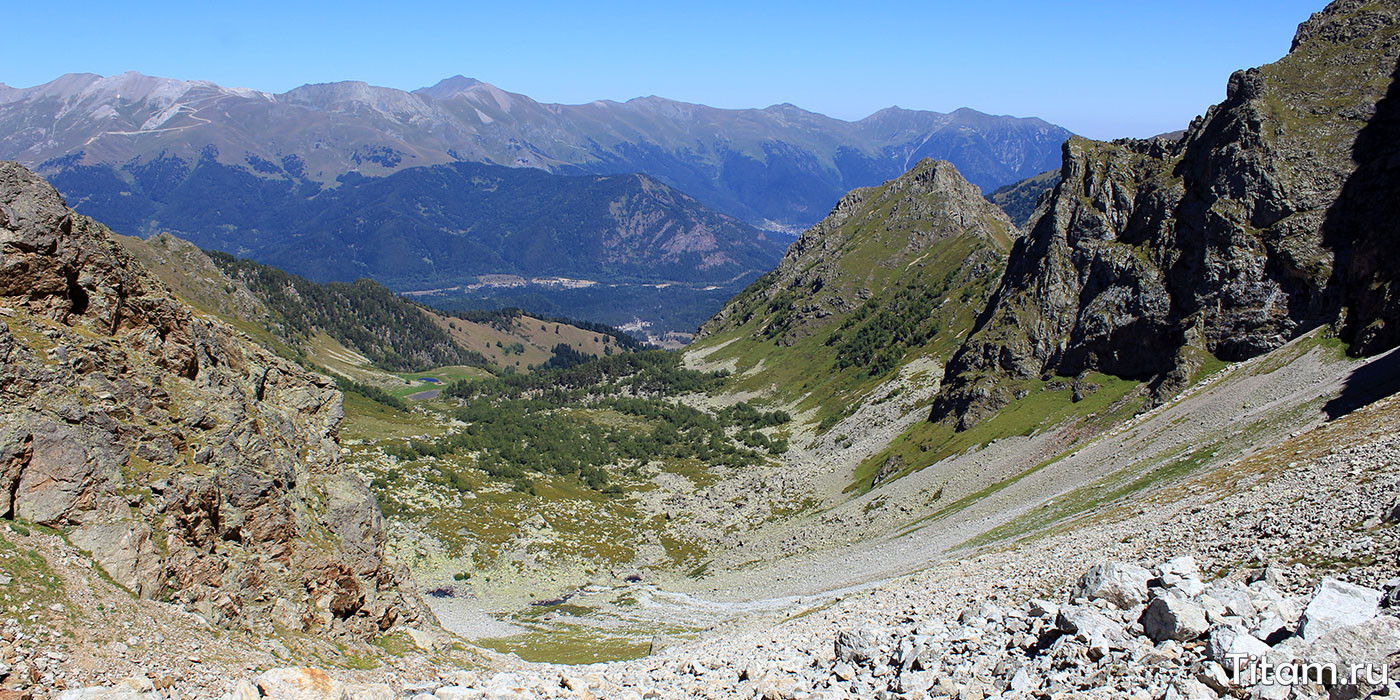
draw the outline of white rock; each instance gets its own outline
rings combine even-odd
[[[72,689],[64,691],[57,696],[56,700],[163,700],[160,696],[154,692],[148,693],[142,692],[126,687],[92,687],[80,689]]]
[[[230,695],[231,700],[259,700],[260,694],[256,687],[248,679],[239,679],[235,685]]]
[[[1060,610],[1060,606],[1052,602],[1041,599],[1031,599],[1028,604],[1028,609],[1031,616],[1035,617],[1052,619],[1056,617]]]
[[[1382,595],[1380,591],[1328,578],[1323,580],[1315,590],[1312,599],[1304,611],[1299,625],[1298,634],[1308,641],[1318,639],[1331,630],[1359,624],[1376,616],[1379,612],[1379,605]]]
[[[440,646],[442,642],[437,636],[431,633],[409,627],[405,629],[415,646],[424,651],[431,652]]]
[[[1196,676],[1196,682],[1203,684],[1216,693],[1223,694],[1227,692],[1230,686],[1229,676],[1221,665],[1214,661],[1205,661]]]
[[[1139,566],[1118,562],[1106,562],[1091,567],[1079,580],[1073,594],[1074,599],[1093,600],[1103,600],[1121,609],[1127,609],[1140,605],[1146,601],[1148,582],[1151,578],[1150,572]]]
[[[1167,640],[1185,641],[1197,638],[1209,629],[1205,609],[1173,591],[1168,591],[1150,601],[1140,618],[1145,634],[1155,642],[1161,642]]]
[[[479,700],[484,696],[484,691],[474,688],[459,686],[449,686],[435,690],[433,695],[439,700]]]
[[[1170,585],[1169,579],[1199,579],[1200,575],[1198,565],[1192,556],[1180,556],[1169,560],[1158,567],[1159,576]]]
[[[1251,662],[1256,662],[1267,657],[1270,651],[1268,645],[1251,635],[1241,626],[1234,624],[1223,624],[1212,627],[1206,650],[1206,654],[1209,659],[1219,664],[1232,674],[1239,674]]]
[[[1185,679],[1171,686],[1168,695],[1164,695],[1164,700],[1168,697],[1172,697],[1178,700],[1216,700],[1219,696],[1211,687],[1197,680],[1191,679]]]
[[[929,671],[909,671],[900,675],[899,680],[899,688],[900,692],[906,694],[926,691],[934,685],[937,680],[936,673]]]
[[[1389,615],[1380,615],[1356,625],[1335,628],[1323,634],[1318,639],[1301,644],[1298,653],[1299,661],[1308,665],[1324,665],[1329,664],[1338,669],[1347,669],[1356,664],[1374,669],[1378,680],[1382,670],[1391,662],[1389,657],[1400,649],[1400,619]],[[1380,686],[1367,683],[1363,673],[1359,683],[1346,683],[1350,678],[1319,679],[1329,683],[1340,683],[1349,693],[1344,697],[1363,697]],[[1342,694],[1334,687],[1334,697]]]
[[[835,654],[837,659],[859,664],[873,660],[878,652],[878,634],[874,627],[864,626],[855,630],[843,629],[837,631],[835,642]]]
[[[1023,666],[1014,673],[1010,681],[1009,686],[1012,691],[1020,693],[1027,693],[1039,687],[1040,684],[1038,679],[1031,675],[1026,666]]]
[[[1246,588],[1235,583],[1227,581],[1218,581],[1210,587],[1202,597],[1202,604],[1206,605],[1206,599],[1217,601],[1224,609],[1226,615],[1242,618],[1253,617],[1258,612],[1254,603],[1254,593]]]
[[[263,696],[272,700],[350,700],[345,687],[342,683],[332,680],[323,670],[307,668],[278,668],[269,670],[257,677],[255,683]]]
[[[1073,634],[1091,647],[1103,649],[1126,649],[1131,641],[1121,626],[1103,614],[1091,609],[1077,606],[1066,606],[1061,610],[1056,622],[1057,627],[1064,632]]]

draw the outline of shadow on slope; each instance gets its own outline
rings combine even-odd
[[[1348,310],[1342,335],[1354,356],[1374,354],[1400,345],[1400,239],[1400,81],[1400,66],[1396,67],[1386,94],[1376,105],[1375,113],[1359,132],[1352,148],[1352,157],[1358,168],[1348,177],[1340,195],[1329,209],[1322,227],[1324,245],[1337,252],[1336,270]]]

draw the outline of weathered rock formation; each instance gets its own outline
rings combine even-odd
[[[1400,7],[1395,3],[1339,0],[1301,25],[1289,55],[1274,64],[1233,74],[1226,100],[1196,120],[1181,139],[1126,140],[1104,143],[1075,138],[1066,143],[1060,183],[1037,211],[1029,235],[1015,246],[1000,286],[973,333],[947,366],[944,388],[931,417],[968,427],[1006,404],[1022,383],[1049,374],[1072,376],[1090,370],[1153,381],[1160,396],[1189,380],[1205,351],[1229,361],[1264,353],[1319,325],[1335,324],[1354,354],[1374,353],[1400,344],[1400,295],[1396,294],[1397,158],[1400,99],[1392,82],[1400,55]]]
[[[196,315],[123,249],[104,226],[70,211],[52,186],[15,163],[0,163],[0,433],[0,516],[57,528],[92,557],[117,582],[139,596],[180,601],[218,625],[269,632],[275,627],[364,637],[419,615],[417,606],[403,599],[385,556],[381,512],[366,488],[342,468],[337,432],[342,417],[341,398],[330,381],[271,354],[219,322]]]

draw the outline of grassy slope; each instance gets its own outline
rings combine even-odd
[[[119,237],[123,245],[161,278],[185,302],[206,313],[217,316],[286,357],[303,357],[326,371],[383,388],[400,397],[431,387],[418,379],[433,377],[445,383],[468,377],[486,376],[490,373],[481,368],[451,365],[418,372],[388,372],[375,366],[360,348],[350,347],[321,331],[304,338],[286,338],[266,303],[241,282],[230,277],[195,246],[169,235],[149,238]],[[608,350],[618,350],[617,341],[604,334],[555,321],[545,321],[524,315],[513,320],[505,330],[492,324],[451,317],[405,302],[405,306],[426,315],[429,322],[446,332],[462,348],[483,354],[495,368],[528,371],[530,366],[549,361],[554,345],[563,343],[584,354],[601,355]],[[508,351],[518,342],[524,352]]]
[[[1013,232],[999,226],[1002,234],[991,242],[964,235],[933,242],[916,255],[910,254],[911,240],[924,231],[923,222],[898,216],[899,197],[886,195],[889,182],[867,195],[861,214],[851,216],[835,235],[848,238],[842,249],[830,254],[839,258],[840,278],[831,282],[853,297],[862,289],[875,292],[870,304],[876,316],[898,292],[937,289],[950,283],[931,316],[941,331],[922,345],[906,348],[898,366],[920,356],[945,360],[972,326],[1001,269],[979,279],[968,275],[964,262],[976,254],[997,251],[992,257],[1001,259]],[[747,321],[701,340],[691,347],[708,362],[733,363],[735,377],[731,382],[732,391],[762,393],[801,412],[812,410],[823,429],[848,413],[894,370],[873,376],[863,367],[836,368],[839,342],[828,344],[849,314],[840,314],[811,329],[811,333],[787,347],[765,336],[769,327],[783,323],[789,307],[802,301],[786,294],[760,308],[759,287],[752,287],[730,304],[748,304],[754,312]]]

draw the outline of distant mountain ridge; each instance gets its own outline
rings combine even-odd
[[[644,175],[562,176],[541,171],[471,163],[454,163],[404,170],[379,179],[346,174],[339,187],[324,190],[310,183],[263,177],[220,162],[208,154],[194,161],[168,156],[138,166],[73,166],[52,177],[56,187],[70,196],[75,209],[108,219],[119,232],[144,236],[169,231],[204,248],[228,251],[319,281],[352,281],[366,276],[401,290],[472,284],[482,275],[562,276],[598,281],[725,283],[756,277],[776,263],[786,242],[703,207],[696,201]]]
[[[144,163],[163,157],[196,158],[211,145],[220,161],[267,176],[330,183],[347,171],[380,176],[410,167],[467,161],[587,174],[646,173],[716,209],[762,227],[798,230],[819,220],[846,191],[897,177],[925,157],[948,160],[984,192],[1054,168],[1068,131],[1038,119],[987,115],[967,108],[944,114],[890,107],[852,123],[782,104],[760,109],[722,109],[652,97],[571,105],[545,104],[474,79],[456,76],[411,92],[351,82],[306,85],[280,94],[126,73],[113,77],[71,73],[43,85],[20,89],[0,85],[0,157],[14,158],[50,175],[68,165]]]

